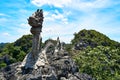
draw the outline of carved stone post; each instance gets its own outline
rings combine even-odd
[[[40,42],[41,38],[40,34],[42,30],[43,17],[43,13],[42,9],[40,10],[38,9],[33,15],[29,17],[28,22],[30,26],[32,26],[31,30],[30,30],[33,35],[33,39],[32,48],[31,54],[32,53],[34,59],[36,59],[38,55],[38,53],[41,51],[38,51],[42,49],[40,49],[41,43],[40,44],[41,40]]]
[[[38,9],[33,15],[32,13],[32,17],[31,15],[28,20],[28,24],[31,26],[31,30],[30,30],[33,35],[32,50],[30,53],[28,53],[23,61],[21,66],[27,68],[36,68],[38,66],[42,65],[42,61],[41,63],[42,59],[41,60],[42,55],[41,53],[43,53],[39,50],[41,50],[41,41],[42,43],[41,39],[42,41],[41,35],[40,35],[42,31],[42,26],[43,20],[44,16],[43,18],[43,13],[42,9]]]
[[[31,53],[32,53],[34,59],[37,58],[35,57],[39,55],[38,54],[40,51],[40,44],[41,46],[40,41],[41,40],[40,37],[41,39],[40,32],[40,28],[39,27],[37,28],[33,28],[32,26],[31,31],[32,35],[33,33],[33,40],[32,45],[32,49]]]

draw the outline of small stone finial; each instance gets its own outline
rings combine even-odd
[[[58,36],[57,39],[57,46],[60,46],[60,40]]]
[[[55,48],[56,50],[60,50],[61,46],[61,44],[58,36],[57,39],[57,43]]]

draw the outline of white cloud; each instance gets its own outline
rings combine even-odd
[[[26,23],[21,23],[20,26],[15,28],[15,29],[18,33],[20,35],[30,34],[30,29],[31,27]]]
[[[24,29],[26,28],[22,29],[24,28],[19,28],[15,31],[17,31],[19,35],[31,34],[30,33],[30,29],[26,29],[28,28]]]
[[[25,14],[28,12],[28,11],[24,9],[20,9],[19,12]]]
[[[0,12],[0,16],[5,16],[5,14],[1,13]]]
[[[2,33],[3,36],[9,36],[11,35],[7,32]]]
[[[22,27],[18,26],[20,27],[16,27],[9,29],[12,31],[4,32],[0,32],[1,36],[0,38],[0,42],[14,42],[15,41],[24,35],[30,34],[30,27]]]
[[[21,27],[25,28],[30,27],[27,23],[21,23],[20,26]]]
[[[0,32],[1,36],[0,38],[0,42],[5,42],[3,43],[10,42],[14,42],[17,38],[18,40],[18,36],[16,36],[9,33],[11,32]]]
[[[47,1],[37,0],[31,0],[31,1],[34,5],[39,6],[48,5],[61,8],[63,12],[63,13],[58,12],[60,11],[54,10],[55,14],[50,12],[45,12],[45,21],[46,27],[49,29],[45,29],[46,31],[43,30],[43,34],[45,37],[48,36],[53,37],[57,37],[58,34],[61,37],[65,37],[61,39],[65,41],[70,41],[71,38],[64,39],[67,34],[71,35],[74,33],[72,32],[77,32],[85,28],[86,29],[94,29],[111,37],[109,34],[120,34],[119,29],[120,31],[119,27],[120,23],[116,22],[115,23],[115,18],[119,16],[117,12],[117,15],[115,11],[111,12],[110,10],[110,13],[105,10],[107,9],[111,9],[111,8],[115,9],[114,6],[120,4],[120,1],[116,0],[64,0],[65,1],[64,4],[57,1],[60,1],[58,0],[55,1],[51,0]],[[68,18],[69,17],[74,19],[71,22]],[[73,12],[67,15],[68,11]],[[100,13],[102,12],[99,11],[104,10],[105,12]],[[54,22],[55,21],[59,24],[54,24]],[[58,23],[60,22],[64,22],[64,24]],[[71,25],[72,22],[75,25]],[[113,29],[114,26],[116,26],[117,27]],[[118,11],[118,9],[116,10]],[[66,22],[66,26],[65,24]],[[60,6],[57,6],[58,5]],[[74,26],[76,27],[73,27]]]
[[[60,13],[58,10],[55,10],[54,13],[48,12],[45,11],[44,14],[45,18],[44,16],[44,21],[58,21],[62,23],[68,24],[68,21],[67,16],[69,16],[70,12],[65,13],[67,12]]]
[[[31,4],[32,3],[35,5],[40,7],[44,5],[49,5],[52,6],[50,5],[57,7],[63,7],[70,4],[68,3],[71,3],[71,0],[31,0]]]
[[[80,7],[83,8],[101,8],[105,7],[109,5],[109,1],[111,0],[99,0],[89,1],[85,2],[81,0],[77,1],[79,0],[76,0],[75,3],[81,3],[79,5],[79,9]]]
[[[9,17],[9,15],[2,13],[0,13],[0,16],[4,16]]]
[[[79,10],[83,11],[87,11],[87,12],[91,10],[92,9],[104,8],[114,4],[119,4],[114,1],[110,0],[87,0],[89,1],[83,0],[31,0],[31,3],[35,5],[40,7],[44,5],[51,5],[49,6],[53,5],[51,6],[62,8],[63,7],[71,9]]]
[[[0,18],[0,22],[4,22],[8,20],[5,18]]]
[[[12,30],[10,31],[9,31],[12,36],[17,36],[15,37],[13,38],[17,38],[15,40],[19,38],[23,35],[31,34],[30,33],[30,29],[31,27],[26,23],[22,23],[18,25],[10,28]]]
[[[106,14],[104,11],[103,14],[98,13],[100,9],[109,8],[110,6],[114,6],[115,4],[119,4],[120,2],[119,0],[114,0],[116,1],[110,0],[31,0],[31,3],[37,6],[38,8],[43,6],[45,5],[54,6],[54,9],[56,9],[56,10],[53,11],[53,10],[51,7],[52,10],[45,9],[44,14],[44,20],[43,25],[42,36],[44,39],[45,40],[49,38],[51,38],[55,39],[59,36],[62,41],[69,42],[73,37],[74,32],[77,32],[84,28],[87,29],[94,29],[101,32],[106,34],[110,36],[109,34],[120,34],[120,28],[118,28],[118,27],[120,24],[120,23],[115,23],[113,19],[117,16],[114,11],[110,14],[111,13]],[[2,18],[0,18],[0,27],[8,22],[8,25],[5,27],[9,29],[7,30],[12,30],[15,35],[5,33],[2,35],[12,35],[11,37],[12,41],[13,39],[15,40],[26,34],[30,34],[30,27],[27,22],[27,18],[35,11],[32,10],[33,8],[30,10],[20,8],[17,12],[11,12],[15,14],[15,16],[11,16],[14,18],[9,18],[9,20],[6,17],[6,14],[0,13],[0,16],[2,16]],[[56,7],[59,7],[62,11],[57,10],[58,9]],[[16,21],[16,20],[15,18],[20,19]],[[114,26],[116,26],[116,28],[113,29]],[[118,8],[117,10],[119,10]],[[6,30],[5,32],[7,32]],[[16,17],[17,16],[19,17]]]
[[[8,21],[8,19],[3,17],[4,18],[0,18],[0,27],[5,25]]]
[[[60,37],[60,40],[68,43],[73,37],[74,32],[76,32],[77,28],[76,28],[74,23],[65,24],[63,23],[56,24],[58,23],[50,22],[52,23],[48,25],[48,24],[43,25],[42,35],[43,41],[44,41],[50,38],[55,39],[58,37]]]
[[[116,4],[118,4],[120,1],[118,1],[118,3],[114,2],[116,1],[110,0],[86,0],[88,1],[84,0],[72,0],[70,4],[66,6],[66,8],[74,10],[82,11],[83,12],[88,12],[86,13],[91,12],[92,12],[96,10],[110,7],[112,4],[112,6]]]
[[[26,25],[28,24],[22,23],[21,24],[15,27],[11,27],[10,29],[11,31],[0,33],[2,34],[0,38],[1,38],[0,41],[1,42],[14,42],[15,41],[24,35],[30,34],[30,26]],[[9,27],[10,27],[10,26],[9,25]],[[8,32],[9,32],[9,33],[8,34]]]
[[[113,30],[113,28],[111,24],[112,24],[111,21],[112,18],[113,20],[114,16],[110,15],[112,16],[108,17],[109,15],[108,16],[94,12],[93,13],[89,13],[83,16],[73,16],[78,18],[76,19],[78,20],[71,22],[71,23],[67,21],[68,23],[69,24],[59,23],[54,23],[51,19],[50,23],[52,24],[50,24],[45,21],[45,25],[43,27],[43,31],[42,35],[44,40],[48,39],[49,38],[55,39],[59,36],[61,39],[61,41],[68,42],[66,43],[70,42],[73,37],[73,35],[74,33],[79,31],[83,29],[94,29],[100,32],[105,34],[111,38],[113,38],[108,34],[112,33],[110,34],[116,34],[116,32],[118,32],[117,35],[118,34],[120,29],[118,27]],[[56,18],[51,17],[52,19],[56,19]],[[60,18],[62,17],[57,17],[57,19],[59,18]],[[114,22],[113,24],[115,25]],[[54,15],[56,15],[55,13]],[[64,15],[63,16],[64,18]]]
[[[60,36],[59,38],[61,43],[62,42],[70,43],[70,42],[73,38],[74,37],[69,35],[67,36]],[[50,39],[57,40],[57,36],[55,37],[50,38]]]

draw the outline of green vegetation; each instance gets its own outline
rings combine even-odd
[[[0,52],[1,54],[2,50],[6,44],[7,43],[0,43]]]
[[[32,35],[24,35],[23,37],[14,42],[14,46],[16,46],[20,47],[20,50],[25,51],[23,52],[28,53],[30,50],[32,46]]]
[[[23,35],[25,36],[21,36],[23,37],[19,39],[13,43],[8,43],[3,46],[0,48],[1,50],[0,54],[0,58],[2,59],[0,62],[0,68],[4,67],[8,64],[14,63],[15,62],[22,61],[27,53],[29,52],[32,46],[32,35]],[[5,60],[6,56],[10,56],[6,58],[9,58],[9,61],[6,62]]]
[[[82,49],[78,50],[71,50],[71,53],[73,58],[79,67],[80,72],[82,73],[86,73],[90,75],[96,79],[99,80],[120,80],[120,43],[114,41],[109,39],[109,38],[102,34],[94,30],[83,30],[75,34],[75,36],[73,40],[72,41],[72,45],[75,45],[80,43],[83,44],[83,43],[86,45],[80,46],[77,47],[83,47]]]
[[[109,39],[107,36],[94,30],[88,30],[84,29],[79,32],[74,34],[74,39],[71,41],[74,46],[75,44],[80,42],[84,43],[88,46],[94,47],[102,45],[100,46],[107,46],[116,47],[120,47],[120,43],[114,41]]]
[[[65,45],[65,49],[70,53],[72,57],[75,61],[79,67],[80,73],[86,73],[90,75],[96,79],[97,80],[120,80],[120,43],[109,39],[108,37],[103,34],[100,33],[94,30],[85,30],[85,29],[79,32],[74,34],[74,39],[70,42],[72,42],[71,44],[67,44]],[[23,37],[17,40],[13,43],[0,44],[0,68],[5,67],[9,64],[16,62],[21,61],[23,60],[26,54],[30,52],[32,45],[32,35],[24,35]],[[48,39],[50,40],[45,41],[45,43],[42,43],[42,47],[44,47],[47,42],[50,41],[56,44],[56,40]],[[7,61],[7,58],[9,58],[9,61]],[[77,44],[77,48],[75,48],[76,46]],[[52,48],[49,49],[52,50]]]
[[[7,66],[6,63],[2,62],[0,62],[0,68],[3,68]]]
[[[92,76],[98,80],[116,80],[120,79],[120,49],[114,49],[110,47],[98,46],[96,48],[92,48],[88,47],[83,51],[79,51],[75,53],[77,54],[73,56],[74,59],[78,65],[80,70],[80,72],[85,73],[86,73]]]
[[[19,39],[17,40],[13,43],[4,43],[6,44],[2,43],[0,45],[0,68],[5,67],[10,64],[13,63],[18,62],[23,60],[26,54],[30,52],[32,47],[32,35],[25,35],[23,36]],[[50,41],[54,43],[55,44],[58,42],[55,40],[49,39],[44,42],[46,43],[42,43],[42,47],[44,47],[47,42]],[[6,61],[6,57],[7,59],[9,61]]]

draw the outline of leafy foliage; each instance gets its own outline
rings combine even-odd
[[[23,37],[19,39],[13,43],[8,43],[4,45],[1,49],[0,56],[1,59],[0,62],[2,62],[0,66],[0,68],[5,66],[5,65],[20,61],[22,61],[27,53],[29,52],[32,46],[32,35],[23,35],[25,36],[21,36]],[[5,60],[6,60],[5,57],[7,54],[9,56],[9,60],[8,58],[9,61],[7,61],[7,64]]]
[[[78,49],[71,50],[71,53],[73,58],[78,65],[79,67],[80,72],[89,74],[90,75],[94,77],[95,79],[100,80],[119,80],[120,78],[120,43],[117,42],[109,39],[108,37],[103,34],[100,33],[94,30],[85,30],[85,29],[79,32],[74,34],[74,39],[71,41],[73,46],[79,45],[77,47]]]
[[[23,37],[14,42],[14,46],[20,46],[20,49],[24,51],[26,53],[28,53],[29,52],[31,47],[32,47],[32,35],[24,35]]]
[[[0,68],[3,68],[7,66],[6,63],[2,62],[0,62]]]
[[[120,47],[120,43],[114,41],[109,39],[107,36],[94,30],[88,30],[84,29],[79,32],[74,34],[74,39],[71,41],[73,45],[80,43],[78,42],[84,43],[84,45],[80,47],[84,47],[87,46],[85,47],[90,46],[92,47],[101,46],[99,45],[104,46],[118,47]]]
[[[83,51],[78,51],[76,55],[73,57],[76,62],[79,66],[80,72],[85,73],[86,73],[93,76],[94,77],[98,80],[115,80],[120,79],[120,49],[114,49],[110,47],[98,46],[96,48],[92,48],[88,47]]]
[[[67,44],[65,45],[65,49],[71,53],[72,57],[78,65],[79,67],[80,72],[85,73],[86,73],[92,76],[98,80],[120,80],[120,43],[114,41],[109,39],[108,37],[103,34],[100,33],[94,30],[85,30],[85,29],[79,32],[74,34],[74,39],[70,42],[72,42],[71,44]],[[5,44],[0,47],[0,68],[5,67],[6,67],[8,63],[7,62],[11,63],[10,64],[15,62],[22,61],[26,54],[30,52],[32,45],[32,35],[24,35],[23,37],[17,40],[13,43],[9,43]],[[56,44],[56,40],[48,39],[50,40],[45,41],[45,43],[42,43],[42,46],[46,46],[44,45],[49,41],[54,42],[52,43]],[[78,45],[76,44],[81,44],[77,47],[83,48],[79,50],[73,50],[73,46]],[[8,55],[9,57],[9,61],[6,61],[6,60],[5,56]],[[82,46],[80,45],[82,44]]]
[[[0,52],[1,54],[2,50],[4,47],[6,43],[0,43]]]

